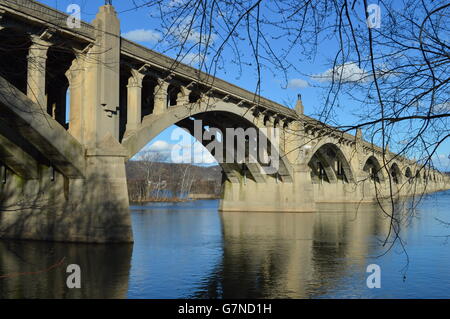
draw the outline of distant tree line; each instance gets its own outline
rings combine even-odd
[[[131,202],[162,201],[179,201],[186,200],[190,198],[219,198],[221,189],[222,172],[220,166],[198,166],[190,164],[182,164],[168,163],[163,155],[153,152],[142,153],[138,160],[131,160],[126,163],[126,170],[129,196]]]

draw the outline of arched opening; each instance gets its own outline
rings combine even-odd
[[[408,182],[409,183],[411,184],[413,179],[412,172],[410,168],[411,167],[407,167],[405,171],[405,176]]]
[[[200,98],[200,93],[198,91],[194,90],[192,90],[189,95],[189,103],[194,103],[198,102],[198,101]]]
[[[145,76],[142,82],[141,105],[141,120],[146,116],[151,114],[153,113],[154,103],[154,97],[155,89],[157,86],[157,81],[153,78],[147,75],[148,76]]]
[[[171,83],[168,87],[167,96],[167,107],[173,106],[177,105],[178,94],[180,93],[180,89],[179,87],[172,84]]]
[[[160,133],[137,154],[126,163],[128,191],[131,203],[149,200],[154,201],[174,201],[197,197],[218,198],[221,192],[222,178],[223,171],[213,156],[197,141],[186,131],[175,125],[172,125]]]
[[[307,164],[311,170],[311,179],[313,183],[323,182],[332,183],[339,181],[347,183],[353,180],[353,174],[349,163],[340,149],[334,144],[329,143],[321,146],[313,155]]]
[[[128,64],[121,60],[120,71],[120,83],[119,102],[120,100],[119,107],[119,140],[121,141],[124,135],[126,130],[128,110],[128,87],[129,79],[131,76],[131,70]]]
[[[422,183],[422,181],[421,174],[419,170],[417,170],[415,176],[415,178],[417,183]]]
[[[28,36],[9,28],[6,28],[0,31],[0,75],[25,94],[27,93],[27,66],[28,62],[27,60],[28,52],[31,42]]]
[[[46,70],[46,83],[45,87],[47,100],[47,113],[53,117],[58,122],[67,129],[69,128],[69,104],[67,101],[67,97],[69,85],[69,82],[66,76],[66,72],[75,58],[75,56],[68,48],[56,45],[49,48],[47,53]]]
[[[390,174],[392,178],[392,181],[396,184],[400,184],[401,182],[401,178],[402,176],[401,171],[397,163],[393,163],[391,166],[390,170]]]
[[[277,181],[291,179],[290,170],[285,158],[280,155],[278,150],[271,150],[270,140],[260,145],[258,131],[251,120],[229,111],[207,111],[181,116],[174,109],[164,114],[164,118],[159,118],[157,126],[160,130],[156,129],[150,130],[135,138],[141,141],[152,141],[166,128],[171,125],[175,125],[186,130],[189,134],[197,139],[217,161],[222,168],[223,176],[221,182],[240,183],[245,184],[250,180],[256,183],[263,182],[267,178],[273,178]],[[277,159],[276,171],[266,170],[274,163],[261,160],[263,158]],[[141,144],[135,141],[129,144],[134,149],[129,149],[131,154],[138,152]],[[252,152],[254,146],[259,146],[262,152]],[[173,144],[167,135],[164,143]],[[130,140],[125,140],[123,144],[127,147]],[[237,134],[245,134],[237,139]],[[251,134],[254,130],[256,135]],[[231,135],[228,130],[232,130]],[[215,134],[218,130],[220,134]],[[255,144],[250,143],[252,140]],[[173,156],[170,161],[174,160]]]
[[[379,183],[384,180],[384,177],[381,170],[381,166],[379,162],[374,156],[370,156],[367,160],[363,168],[363,171],[367,173],[370,179],[375,182]]]

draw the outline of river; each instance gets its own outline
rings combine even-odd
[[[314,213],[218,213],[218,201],[210,200],[175,203],[153,203],[146,206],[131,206],[131,212],[135,244],[109,245],[77,244],[0,240],[0,298],[446,298],[450,297],[450,251],[447,241],[450,229],[444,222],[450,222],[450,190],[425,196],[415,210],[406,210],[411,201],[402,202],[400,239],[391,244],[392,238],[383,246],[390,229],[390,220],[374,205],[348,208],[333,205],[333,209]],[[68,264],[78,264],[81,271],[81,288],[69,289],[66,284]],[[366,271],[369,264],[380,265],[381,287],[369,289],[365,281],[370,274]]]

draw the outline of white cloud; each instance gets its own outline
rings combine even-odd
[[[434,166],[438,169],[442,170],[443,171],[448,171],[450,168],[450,155],[442,154],[437,154],[439,155],[434,155],[432,159],[433,161]]]
[[[187,53],[186,55],[182,57],[181,62],[191,65],[193,65],[197,64],[201,62],[206,62],[207,59],[206,58],[203,54],[195,53]]]
[[[205,149],[203,145],[196,140],[188,133],[181,129],[177,129],[182,139],[173,144],[167,142],[163,140],[157,140],[145,147],[136,155],[135,159],[139,160],[148,152],[155,154],[153,155],[159,154],[168,159],[169,162],[176,163],[190,163],[198,165],[207,165],[216,163],[215,158]]]
[[[169,7],[177,7],[185,4],[185,0],[170,0],[168,4]]]
[[[309,83],[306,81],[302,79],[298,78],[294,78],[289,80],[287,87],[293,89],[300,88],[304,88],[309,87]]]
[[[348,62],[341,65],[338,65],[333,68],[331,68],[322,73],[313,75],[312,74],[311,78],[319,82],[325,82],[336,81],[340,81],[344,83],[355,82],[367,82],[369,75],[365,70],[360,68],[355,62]]]
[[[201,33],[197,31],[193,24],[196,22],[192,20],[192,16],[186,16],[172,29],[168,31],[171,34],[181,42],[188,41],[186,42],[199,43],[200,41],[203,43],[209,42],[210,45],[216,40],[217,35],[213,33],[204,31]]]
[[[447,101],[447,102],[436,104],[433,107],[433,112],[438,113],[446,113],[450,112],[450,102]]]
[[[164,152],[171,151],[173,145],[170,144],[165,141],[161,140],[158,140],[154,142],[146,148],[147,151],[158,152]]]
[[[123,37],[128,39],[132,41],[145,42],[156,42],[160,40],[162,35],[158,32],[151,30],[141,29],[137,29],[122,34]]]

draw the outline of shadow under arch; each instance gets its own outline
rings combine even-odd
[[[394,183],[397,184],[401,184],[402,182],[402,174],[398,164],[394,162],[391,166],[389,172],[391,176]]]
[[[342,151],[338,146],[329,142],[328,143],[324,143],[318,146],[307,161],[308,165],[311,170],[311,178],[313,182],[317,182],[320,180],[324,180],[330,183],[334,183],[340,180],[347,182],[352,182],[355,180],[352,168],[344,153]]]
[[[162,114],[155,115],[153,114],[146,116],[143,120],[140,128],[126,135],[122,141],[122,145],[128,150],[129,154],[128,159],[132,157],[160,133],[167,128],[173,125],[176,125],[185,129],[195,138],[198,138],[194,132],[194,120],[202,120],[202,136],[206,126],[219,128],[223,132],[228,128],[238,128],[247,129],[252,127],[257,128],[255,115],[246,108],[240,107],[234,104],[221,101],[207,103],[203,102],[170,107]],[[250,172],[255,181],[260,182],[264,181],[260,174],[264,170],[265,164],[259,162],[252,165],[248,163],[223,163],[222,159],[216,157],[216,154],[211,153],[216,159],[229,179],[232,181],[237,181],[234,177],[232,172],[237,172],[242,173],[246,171]],[[292,181],[292,168],[285,155],[277,146],[276,148],[276,154],[270,154],[272,158],[277,157],[279,161],[278,171],[275,175],[279,176],[286,181]],[[270,153],[272,141],[264,132],[260,132],[266,139],[267,143],[263,143],[264,151]],[[224,136],[222,140],[224,157],[231,150],[226,148],[227,144]],[[205,146],[212,141],[202,139],[201,143]]]
[[[385,181],[384,180],[384,175],[382,171],[382,168],[379,161],[378,160],[374,155],[370,155],[366,160],[363,167],[363,171],[367,173],[372,181],[379,182]]]
[[[404,176],[407,178],[408,183],[412,183],[413,178],[412,171],[410,167],[406,167]]]

